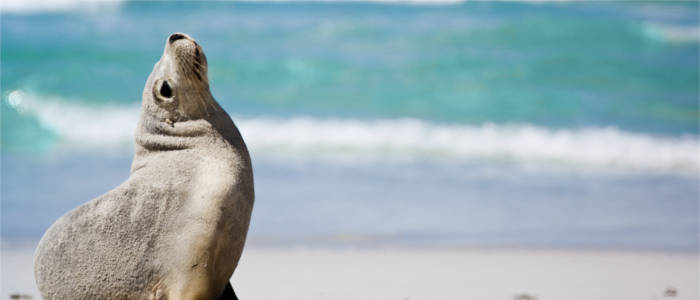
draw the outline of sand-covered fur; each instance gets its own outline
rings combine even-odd
[[[209,89],[206,58],[200,46],[188,35],[177,33],[169,37],[162,57],[156,64],[144,88],[140,120],[136,133],[136,150],[129,178],[116,188],[70,211],[53,224],[41,240],[35,255],[35,275],[38,287],[45,299],[216,299],[221,295],[239,260],[246,236],[254,200],[253,175],[249,155],[239,132],[228,115],[213,98]]]

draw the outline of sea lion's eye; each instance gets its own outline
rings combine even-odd
[[[160,103],[171,103],[175,101],[174,94],[174,87],[166,80],[162,79],[158,79],[153,85],[152,91],[154,100]]]
[[[160,93],[162,97],[168,98],[172,97],[172,91],[170,87],[170,86],[166,80],[165,79],[162,83],[160,90]]]

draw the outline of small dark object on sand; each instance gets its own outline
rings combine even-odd
[[[20,294],[10,294],[10,299],[32,299],[32,296],[28,295]]]
[[[675,287],[669,286],[670,287],[666,287],[666,288],[664,291],[664,297],[677,297],[678,293],[677,289]]]
[[[513,296],[513,300],[537,300],[537,297],[524,293],[520,294],[517,294]]]

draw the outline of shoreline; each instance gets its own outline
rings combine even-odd
[[[700,256],[700,248],[644,247],[640,248],[630,247],[607,247],[585,246],[579,247],[546,245],[540,246],[534,245],[522,245],[516,244],[512,245],[496,243],[492,244],[464,243],[451,243],[431,245],[427,243],[403,243],[390,240],[384,241],[379,240],[365,241],[361,239],[348,241],[321,238],[313,239],[298,238],[300,242],[296,243],[290,242],[295,239],[285,239],[273,240],[248,237],[243,252],[250,251],[349,251],[406,252],[487,252],[531,252],[572,253],[605,254],[609,253],[616,254],[638,254],[661,255]],[[39,240],[23,239],[0,239],[0,254],[5,251],[16,252],[33,252],[38,245]]]
[[[602,250],[481,248],[407,248],[403,247],[359,248],[270,247],[248,246],[231,281],[240,299],[270,299],[274,298],[309,299],[537,299],[697,299],[699,285],[699,253]],[[28,295],[40,300],[33,279],[33,248],[10,248],[4,243],[2,251],[2,298],[15,294]],[[676,290],[676,297],[668,297],[667,293]]]

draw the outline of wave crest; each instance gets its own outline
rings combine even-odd
[[[644,25],[644,34],[652,39],[664,42],[677,43],[697,43],[700,39],[700,29],[697,25],[687,26],[678,26],[650,23]]]
[[[3,12],[20,13],[26,13],[50,11],[62,11],[78,9],[83,10],[88,10],[106,6],[110,6],[120,4],[124,0],[33,0],[29,1],[23,0],[3,0],[0,4],[0,8]]]
[[[288,120],[254,119],[238,121],[247,141],[254,150],[268,152],[285,152],[324,158],[330,155],[338,158],[391,159],[413,159],[428,158],[444,160],[491,160],[607,168],[697,171],[700,164],[699,155],[700,146],[697,136],[674,137],[661,137],[625,132],[613,127],[602,128],[566,129],[549,129],[531,125],[515,124],[504,125],[489,123],[477,126],[465,125],[444,125],[409,119],[368,121],[346,120],[322,120],[310,118],[296,118]]]
[[[480,125],[450,124],[439,124],[413,119],[363,120],[339,119],[323,119],[304,117],[287,118],[253,117],[234,117],[235,121],[242,133],[254,157],[282,157],[286,159],[347,161],[370,160],[441,160],[451,162],[490,161],[505,161],[525,164],[554,165],[573,167],[667,171],[696,174],[700,167],[700,142],[697,135],[670,137],[628,132],[611,127],[572,129],[550,129],[527,124],[498,124],[488,123]],[[134,130],[138,119],[139,105],[86,106],[56,97],[43,97],[20,91],[12,91],[7,98],[7,103],[19,113],[37,118],[42,126],[60,136],[63,147],[97,148],[112,148],[117,145],[132,145]]]

